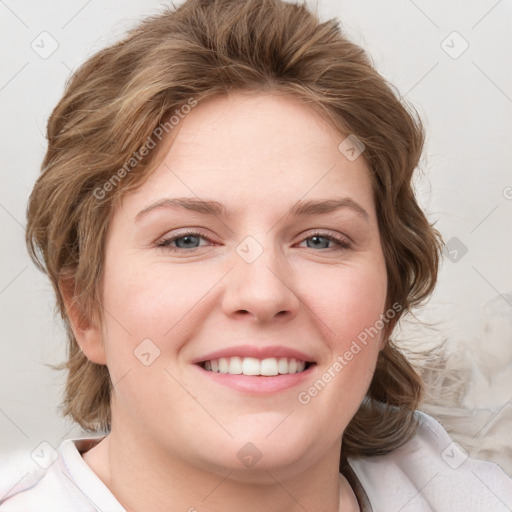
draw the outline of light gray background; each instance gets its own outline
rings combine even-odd
[[[468,249],[464,256],[454,244],[449,246],[457,261],[444,260],[436,293],[419,317],[434,323],[439,337],[446,338],[453,348],[469,355],[474,364],[473,387],[464,399],[467,407],[486,412],[490,419],[511,417],[512,379],[512,177],[510,159],[512,140],[512,2],[505,0],[431,2],[406,0],[323,0],[309,4],[318,8],[322,19],[338,16],[346,33],[370,52],[377,68],[420,111],[429,133],[422,166],[425,175],[417,180],[419,200],[448,243],[454,236]],[[65,339],[60,322],[53,317],[54,299],[49,282],[31,264],[24,246],[25,207],[45,150],[45,123],[71,71],[96,51],[122,36],[140,17],[156,12],[163,3],[144,0],[32,1],[0,0],[0,44],[1,158],[0,221],[2,237],[0,271],[1,366],[0,377],[0,450],[3,454],[19,448],[32,450],[43,440],[57,447],[63,437],[74,435],[80,431],[56,412],[65,376],[45,366],[64,360]],[[49,56],[45,54],[57,43],[59,47]],[[500,459],[491,452],[486,457]]]

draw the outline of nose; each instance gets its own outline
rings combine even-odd
[[[300,302],[294,290],[293,274],[281,255],[277,251],[266,248],[255,261],[249,263],[237,254],[234,254],[234,266],[227,276],[222,302],[222,307],[226,315],[232,317],[249,317],[258,323],[268,323],[275,319],[290,319],[296,316]]]

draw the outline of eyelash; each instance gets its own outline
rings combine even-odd
[[[196,247],[188,249],[173,247],[170,244],[179,239],[189,236],[195,236],[211,242],[207,237],[196,231],[186,231],[168,238],[163,239],[157,242],[155,246],[174,252],[182,251],[189,252],[193,252],[201,247]],[[328,240],[336,242],[339,246],[338,250],[344,250],[349,249],[351,245],[349,241],[346,237],[333,235],[322,231],[316,231],[301,240],[300,243],[304,242],[304,241],[314,237],[319,237],[328,239]]]

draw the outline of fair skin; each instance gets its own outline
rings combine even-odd
[[[111,433],[82,457],[128,511],[197,510],[201,512],[251,510],[270,512],[359,510],[352,489],[338,471],[342,434],[368,390],[383,337],[372,339],[307,405],[298,401],[299,393],[309,389],[349,347],[361,331],[374,324],[384,312],[387,282],[368,165],[362,156],[350,162],[337,148],[344,138],[308,106],[291,97],[255,93],[211,99],[196,106],[173,131],[173,144],[165,159],[142,186],[125,196],[113,213],[106,241],[101,325],[72,323],[83,352],[94,362],[108,366],[113,384]],[[299,351],[309,363],[304,372],[287,375],[235,375],[215,373],[198,364],[222,348],[250,352],[259,360]],[[228,210],[226,216],[173,207],[161,200],[184,197],[219,202]],[[287,215],[297,201],[319,201],[344,199],[341,208],[324,213]],[[157,346],[161,354],[146,366],[134,354],[142,341],[147,339],[144,358],[151,359]],[[184,228],[200,234],[169,241],[172,236],[183,235]],[[254,465],[241,458],[248,453],[260,457]],[[257,256],[249,263],[244,255]]]

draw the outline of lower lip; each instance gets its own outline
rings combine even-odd
[[[198,365],[193,365],[201,372],[215,382],[247,394],[259,395],[264,394],[271,394],[289,389],[302,383],[310,377],[316,365],[313,364],[307,369],[299,373],[273,376],[250,376],[241,374],[239,375],[225,374],[206,370]]]

